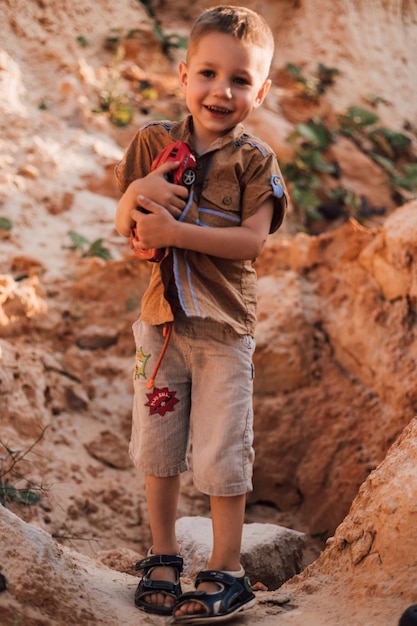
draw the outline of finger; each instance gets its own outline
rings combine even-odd
[[[133,221],[137,223],[140,219],[143,214],[145,213],[149,213],[149,209],[145,209],[141,206],[140,206],[138,202],[138,206],[137,206],[130,211],[130,216]]]
[[[185,208],[186,204],[186,198],[183,199],[177,196],[173,196],[170,203],[170,207],[178,209],[182,211]]]
[[[139,207],[139,212],[141,207],[145,209],[150,212],[155,213],[164,208],[155,202],[144,196],[140,195],[137,198],[140,209]]]
[[[188,190],[185,186],[181,185],[175,185],[175,195],[184,200],[185,201],[187,200],[189,191]]]
[[[156,172],[159,174],[165,175],[165,174],[178,168],[180,164],[180,161],[168,161],[163,164],[154,170]]]

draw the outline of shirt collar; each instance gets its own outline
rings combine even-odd
[[[184,141],[192,145],[192,116],[189,115],[182,121],[171,129],[171,136],[176,141]],[[244,132],[244,127],[241,123],[234,127],[226,134],[216,139],[205,152],[210,152],[221,148],[233,141],[236,141]]]

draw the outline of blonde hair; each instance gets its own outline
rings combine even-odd
[[[206,35],[213,32],[218,32],[231,35],[240,40],[258,47],[264,50],[268,72],[274,52],[274,38],[270,27],[262,16],[249,8],[238,6],[222,5],[205,10],[196,21],[193,26],[190,32],[188,53],[194,49],[202,38]]]

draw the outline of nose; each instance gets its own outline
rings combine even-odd
[[[232,90],[229,81],[225,80],[217,80],[214,86],[213,93],[213,94],[218,97],[230,99],[232,96]]]

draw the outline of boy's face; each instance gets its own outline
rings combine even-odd
[[[266,78],[269,59],[260,47],[245,43],[227,34],[215,32],[205,35],[189,53],[188,64],[181,62],[179,67],[180,85],[186,97],[186,103],[193,117],[194,130],[197,140],[212,141],[216,138],[223,135],[247,117],[251,111],[262,103],[270,87],[270,81]]]

